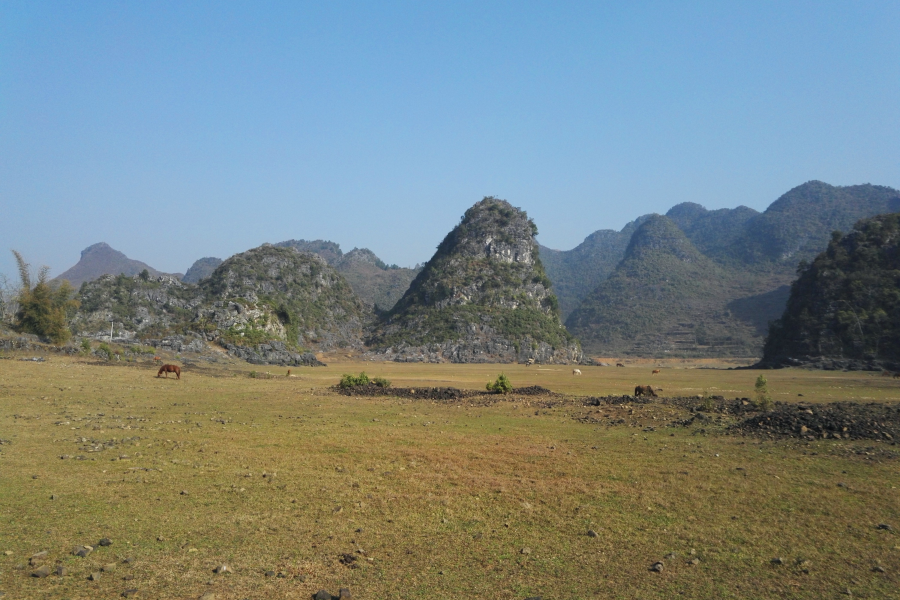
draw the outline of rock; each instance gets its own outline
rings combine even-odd
[[[127,598],[136,597],[140,594],[140,591],[136,588],[130,588],[125,590],[122,594],[122,596]]]
[[[272,570],[268,570],[263,574],[267,577],[274,577],[276,573]]]
[[[50,575],[51,571],[50,567],[45,565],[39,568],[32,572],[31,576],[37,578],[44,578]]]
[[[664,567],[663,562],[659,561],[650,566],[650,571],[655,572],[662,572]]]
[[[348,600],[352,598],[351,591],[347,588],[342,588],[339,590],[339,594],[338,596],[340,600],[346,599]]]
[[[784,563],[783,559],[779,557],[776,557],[770,560],[771,564],[776,565],[783,565]]]
[[[700,560],[697,558],[693,558],[692,560],[688,561],[688,564],[696,566],[696,565],[700,564]]]
[[[62,565],[57,565],[55,572],[57,576],[62,577],[66,576],[68,574],[68,570]]]
[[[55,500],[57,499],[57,495],[53,494],[50,496],[50,500]]]
[[[95,549],[91,546],[76,546],[73,550],[73,554],[80,557],[85,557],[89,555]]]
[[[101,567],[101,571],[104,572],[110,572],[114,571],[116,567],[116,563],[107,563]]]
[[[215,593],[209,592],[200,596],[199,600],[217,600],[217,596]]]
[[[8,550],[3,553],[7,556],[11,556],[13,553],[14,552]]]
[[[30,557],[29,562],[30,565],[33,566],[43,561],[48,555],[48,551],[41,551],[36,553]]]
[[[101,538],[103,539],[99,540],[98,545],[102,547],[107,547],[112,545],[112,541],[108,538]]]
[[[587,532],[588,537],[590,537],[594,538],[598,537],[598,533],[594,530],[593,529],[589,529]]]
[[[877,565],[872,568],[873,573],[874,572],[881,573],[885,573],[885,570],[882,566],[878,565]]]
[[[182,490],[180,493],[180,495],[189,495],[189,492],[185,490]]]
[[[524,555],[528,555],[531,554],[531,549],[528,547],[523,547],[520,551],[520,553]]]
[[[543,600],[542,596],[532,596],[534,597],[529,597],[524,600]],[[607,364],[606,366],[608,366]]]
[[[332,597],[330,593],[323,589],[318,590],[313,596],[313,600],[332,600]]]
[[[877,529],[881,530],[892,531],[892,526],[888,524],[882,523],[877,525]]]
[[[232,571],[227,565],[223,564],[214,569],[214,573],[219,574],[223,574],[227,572],[232,572]]]
[[[98,572],[93,572],[86,578],[90,581],[98,581],[100,578],[100,573]]]

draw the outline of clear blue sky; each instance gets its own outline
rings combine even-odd
[[[568,250],[597,228],[619,228],[636,216],[692,200],[711,208],[745,205],[761,210],[787,190],[813,178],[841,186],[868,182],[900,188],[900,2],[480,2],[47,2],[0,2],[0,273],[16,274],[9,247],[57,274],[76,263],[81,249],[100,240],[163,271],[185,271],[197,257],[230,255],[264,243],[296,238],[334,240],[345,250],[367,246],[386,261],[406,265],[425,261],[466,208],[487,194],[505,198],[535,218],[543,245]]]

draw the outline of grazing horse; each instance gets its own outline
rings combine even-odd
[[[634,396],[641,396],[643,395],[655,397],[657,396],[651,385],[643,386],[639,385],[635,387]]]
[[[287,377],[290,377],[291,375],[291,369],[288,369],[287,372]]]
[[[893,378],[896,379],[900,379],[900,372],[896,372],[893,374]]]
[[[582,373],[579,368],[578,370],[577,368],[572,371],[573,376],[578,375],[582,375]]]
[[[885,370],[881,372],[881,376],[884,377],[891,377],[892,375],[893,374],[889,371]]]
[[[175,365],[167,364],[163,364],[160,368],[158,372],[157,377],[158,378],[165,373],[165,378],[167,378],[169,372],[175,373],[177,379],[180,379],[181,370],[179,366]]]
[[[660,373],[660,369],[654,369],[652,372],[652,374],[658,374]]]
[[[617,363],[616,366],[617,367],[625,367],[625,365],[621,363]]]
[[[526,361],[525,365],[528,366],[535,364],[535,360],[534,358],[530,358]]]
[[[159,363],[161,360],[162,359],[158,356],[154,356],[153,360],[155,361],[153,362]]]

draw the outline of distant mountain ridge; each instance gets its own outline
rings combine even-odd
[[[76,289],[84,283],[98,278],[104,275],[116,275],[123,274],[129,276],[137,275],[146,269],[153,276],[170,275],[180,278],[182,274],[169,274],[161,272],[140,261],[128,258],[125,254],[112,248],[104,241],[87,247],[81,253],[80,261],[54,279],[57,281],[68,280]]]
[[[760,355],[768,321],[779,317],[787,297],[787,286],[794,278],[797,264],[812,257],[825,246],[832,230],[847,230],[858,219],[900,209],[900,192],[889,187],[869,185],[839,187],[812,180],[787,192],[762,213],[746,207],[710,211],[695,203],[682,203],[670,209],[666,216],[705,258],[713,261],[722,271],[714,276],[722,281],[707,283],[715,310],[697,315],[695,325],[701,325],[702,341],[708,340],[710,331],[720,331],[720,341],[711,346],[696,340],[688,344],[688,327],[655,334],[670,342],[655,345],[670,354],[680,348],[692,355],[716,355],[744,352],[746,356]],[[604,230],[591,235],[584,244],[570,251],[549,251],[553,259],[547,261],[547,271],[560,297],[560,306],[575,307],[566,322],[581,340],[586,350],[609,353],[615,348],[641,355],[650,355],[654,352],[639,344],[610,346],[599,333],[609,326],[613,308],[599,309],[599,299],[612,291],[603,287],[607,265],[626,259],[620,235]],[[602,256],[591,265],[584,265],[583,248],[597,234],[616,241],[600,247]],[[655,312],[684,316],[677,304],[654,307]],[[660,285],[664,277],[649,270],[643,283],[649,286]],[[623,317],[634,312],[635,308],[624,303],[621,307]],[[576,319],[571,318],[582,302],[584,308]],[[632,223],[648,219],[645,215]]]

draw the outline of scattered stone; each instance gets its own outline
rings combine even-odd
[[[57,576],[62,577],[66,576],[68,574],[68,570],[62,565],[57,565],[55,572]]]
[[[200,596],[199,600],[215,600],[217,599],[217,595],[215,593],[209,592]]]
[[[90,581],[98,581],[100,578],[100,573],[98,572],[93,572],[86,578]]]
[[[80,557],[85,557],[89,555],[95,549],[91,546],[76,546],[73,550],[73,554]]]
[[[351,591],[347,588],[341,588],[338,596],[340,600],[348,599],[348,600],[352,598]]]
[[[45,565],[39,568],[32,572],[31,576],[37,578],[45,578],[50,575],[51,571],[50,567]]]
[[[41,551],[36,553],[30,557],[29,562],[30,565],[33,566],[38,563],[44,560],[48,555],[48,551]]]
[[[112,541],[108,538],[101,538],[103,539],[99,540],[98,545],[102,547],[107,547],[112,545]]]
[[[663,562],[659,561],[655,563],[650,567],[650,571],[655,572],[662,572],[664,567]]]
[[[180,495],[189,495],[189,492],[185,490],[182,490],[180,493]]]
[[[9,556],[13,554],[13,552],[8,550],[3,553],[7,556]]]
[[[122,596],[127,598],[139,596],[140,592],[137,588],[130,588],[125,590],[122,594]]]
[[[524,555],[528,555],[531,553],[531,549],[528,547],[523,547],[520,551],[520,553]]]
[[[57,499],[57,495],[53,494],[50,496],[50,500],[52,500],[52,501]]]
[[[542,596],[532,596],[534,597],[529,597],[524,600],[543,600]]]
[[[699,558],[693,558],[692,560],[688,561],[688,564],[696,566],[696,565],[700,564],[700,562]]]
[[[232,571],[227,565],[223,564],[214,569],[214,573],[219,574],[223,574],[227,572],[231,572]]]
[[[665,556],[665,558],[668,560],[672,560],[676,558],[676,554],[674,553],[670,553]]]
[[[881,573],[885,573],[885,570],[882,566],[878,565],[877,565],[872,568],[873,573],[874,572]]]
[[[312,600],[332,600],[332,597],[330,593],[323,589],[321,589],[315,593]]]
[[[598,533],[594,530],[593,529],[589,529],[587,532],[588,537],[590,537],[594,538],[598,537]]]
[[[275,576],[276,572],[272,570],[269,570],[265,572],[265,576],[267,577],[271,577]]]
[[[165,538],[163,536],[159,536],[155,539],[160,542],[162,541],[165,541]]]
[[[877,529],[881,530],[892,531],[892,526],[888,524],[884,523],[882,523],[877,525]]]
[[[110,572],[114,571],[116,567],[116,563],[107,563],[101,567],[101,571],[104,572]]]
[[[339,558],[339,562],[342,564],[353,567],[358,566],[354,564],[357,561],[357,557],[353,554],[349,553],[344,553]]]
[[[783,565],[784,563],[783,559],[779,557],[776,557],[770,560],[771,564],[776,565]]]

